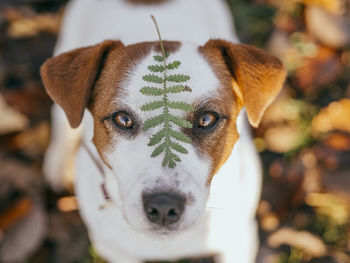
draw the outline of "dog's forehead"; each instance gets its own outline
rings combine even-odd
[[[220,86],[220,81],[219,81],[210,65],[199,51],[197,45],[189,43],[182,43],[180,47],[175,52],[170,52],[167,58],[167,63],[171,63],[175,61],[180,61],[181,63],[179,67],[171,70],[167,70],[167,75],[176,74],[182,74],[190,76],[189,80],[181,84],[189,87],[191,91],[184,92],[173,94],[169,94],[169,99],[185,102],[192,104],[197,101],[218,96],[218,89]],[[141,88],[147,86],[152,86],[160,88],[163,88],[163,84],[150,83],[145,81],[142,77],[148,74],[154,74],[162,77],[164,73],[154,73],[149,70],[147,66],[161,64],[160,62],[155,61],[154,55],[161,55],[161,52],[155,49],[151,49],[148,54],[144,56],[141,60],[130,68],[126,78],[124,80],[122,86],[125,93],[119,101],[137,109],[147,102],[154,101],[154,97],[143,95],[140,91]],[[169,87],[177,83],[166,83]]]

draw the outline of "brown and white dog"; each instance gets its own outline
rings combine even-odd
[[[41,70],[43,82],[48,93],[59,106],[54,107],[52,141],[45,160],[45,172],[54,187],[60,187],[60,174],[66,167],[78,137],[69,127],[80,127],[84,143],[77,153],[75,165],[75,185],[81,213],[88,228],[91,240],[100,255],[110,262],[125,263],[138,263],[148,260],[175,260],[180,258],[216,255],[216,262],[239,263],[254,262],[258,243],[255,212],[260,193],[261,173],[259,159],[253,145],[246,115],[251,125],[257,126],[265,110],[283,86],[285,70],[278,59],[255,47],[239,44],[234,34],[231,17],[223,0],[74,0],[67,8],[54,57],[46,61]],[[187,147],[188,154],[183,156],[175,168],[161,167],[162,158],[151,158],[152,147],[147,146],[149,138],[158,127],[145,131],[141,128],[145,120],[155,116],[158,112],[142,112],[140,107],[153,99],[140,93],[140,89],[148,84],[142,78],[148,71],[147,66],[153,64],[153,56],[160,53],[160,46],[149,14],[154,14],[158,21],[164,39],[173,40],[163,42],[170,59],[182,61],[175,73],[191,75],[187,84],[193,91],[170,95],[174,100],[189,103],[195,108],[195,112],[181,115],[193,124],[193,128],[181,130],[193,140]],[[99,208],[105,201],[106,192],[113,203],[104,209]],[[64,112],[69,122],[65,121]],[[103,182],[106,189],[101,189]],[[173,114],[181,114],[175,110]]]

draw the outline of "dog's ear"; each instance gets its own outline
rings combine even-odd
[[[209,48],[211,55],[219,56],[224,62],[226,64],[232,75],[234,80],[232,86],[237,96],[242,100],[243,104],[246,108],[249,122],[252,126],[257,127],[266,109],[277,95],[282,87],[285,79],[286,72],[282,63],[279,59],[260,49],[249,45],[239,44],[234,44],[227,41],[214,39],[209,41],[205,44],[204,49]]]
[[[49,59],[41,66],[41,78],[47,92],[54,101],[62,107],[66,114],[70,124],[74,128],[78,127],[82,120],[84,111],[88,104],[92,93],[92,90],[107,57],[112,49],[124,47],[120,41],[106,41],[96,45],[82,48],[81,48],[70,51]]]

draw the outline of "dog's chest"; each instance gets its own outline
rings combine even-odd
[[[203,0],[199,5],[198,1],[188,0],[167,1],[166,3],[158,5],[132,5],[128,4],[123,0],[103,0],[99,1],[91,0],[75,0],[70,3],[68,7],[63,20],[60,38],[55,50],[56,54],[64,52],[78,47],[96,44],[106,39],[119,39],[125,44],[129,44],[147,41],[154,41],[157,37],[150,15],[154,15],[160,25],[160,29],[165,40],[189,41],[199,44],[204,44],[209,38],[223,38],[234,42],[238,42],[234,30],[230,14],[225,5],[224,1]]]

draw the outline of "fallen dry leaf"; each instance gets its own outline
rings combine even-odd
[[[346,202],[347,202],[348,206],[350,206],[350,190],[349,192],[350,186],[350,168],[344,168],[344,169],[336,171],[337,172],[325,172],[322,176],[322,181],[323,189],[328,193],[330,193],[340,198]]]
[[[17,111],[12,108],[8,105],[0,94],[0,135],[9,133],[19,131],[23,129],[27,126],[29,121],[28,120],[24,115]]]
[[[280,221],[278,217],[275,213],[268,213],[260,218],[260,225],[263,230],[267,232],[270,232],[276,230],[280,224]]]
[[[332,14],[319,7],[315,6],[310,6],[306,8],[305,15],[306,24],[308,32],[318,40],[327,46],[335,48],[343,48],[347,47],[350,43],[350,16],[342,16],[338,14]]]
[[[321,182],[320,177],[321,179],[320,170],[318,167],[312,167],[314,168],[309,168],[304,171],[304,175],[303,180],[302,189],[304,193],[308,193],[322,190]]]
[[[308,193],[305,199],[305,203],[317,209],[318,213],[326,215],[334,219],[337,223],[341,225],[347,223],[349,219],[349,209],[348,205],[346,201],[334,195],[326,193]]]
[[[315,87],[328,84],[338,78],[340,75],[342,67],[341,60],[341,54],[337,51],[324,46],[318,46],[316,56],[308,57],[303,57],[303,61],[300,67],[296,68],[295,76],[295,81],[298,88],[307,92],[313,91]]]
[[[343,14],[346,9],[346,1],[342,0],[268,0],[268,2],[280,8],[280,9],[290,11],[290,12],[295,10],[300,3],[304,4],[305,5],[318,6],[325,10],[334,14]]]
[[[19,112],[24,115],[29,119],[31,123],[35,122],[36,123],[43,119],[47,119],[50,113],[49,109],[52,103],[51,99],[49,98],[42,85],[36,81],[31,81],[26,78],[20,80],[26,83],[20,87],[22,88],[10,88],[3,91],[2,95],[8,105]]]
[[[350,99],[345,98],[338,101],[334,101],[328,106],[324,108],[316,115],[312,121],[312,132],[316,135],[320,133],[325,133],[333,130],[337,130],[346,132],[350,132]]]
[[[301,0],[301,1],[310,6],[318,6],[325,10],[326,11],[330,12],[330,13],[339,15],[344,14],[344,12],[346,9],[346,1],[342,0]]]
[[[326,246],[319,237],[306,231],[297,231],[293,229],[289,228],[281,228],[269,236],[267,242],[271,247],[276,248],[282,245],[288,245],[300,249],[304,252],[311,256],[316,257],[320,257],[325,255],[327,250]]]
[[[78,204],[75,196],[64,196],[66,197],[62,197],[57,200],[57,206],[60,211],[65,212],[69,212],[78,210]]]
[[[287,121],[293,121],[298,119],[302,111],[302,108],[306,106],[301,104],[302,103],[293,99],[287,94],[283,93],[270,105],[266,111],[262,120],[262,124],[260,125],[266,126],[270,126],[277,123],[284,123]]]
[[[335,132],[326,137],[323,141],[324,144],[328,147],[334,150],[339,151],[350,151],[350,134]]]
[[[45,237],[47,224],[47,216],[45,212],[42,204],[35,203],[30,213],[8,229],[5,234],[0,247],[0,262],[22,262],[33,254],[40,245]]]
[[[313,42],[310,36],[303,32],[294,32],[290,34],[286,32],[279,30],[275,30],[271,36],[268,43],[268,50],[273,54],[279,57],[283,62],[288,71],[289,72],[293,72],[299,68],[305,65],[305,59],[312,58],[316,56],[318,51],[318,45]]]
[[[11,138],[8,138],[4,144],[7,146],[8,150],[17,151],[21,152],[29,157],[34,158],[34,159],[42,156],[49,142],[50,130],[48,123],[42,123],[37,126],[29,128],[22,132],[18,134],[11,136]]]
[[[280,153],[284,153],[292,150],[298,147],[303,141],[304,136],[303,132],[299,128],[295,126],[285,125],[277,125],[279,126],[274,126],[270,128],[266,131],[264,136],[266,144],[266,148],[272,151]]]
[[[57,34],[59,30],[60,20],[60,15],[51,13],[36,14],[36,13],[29,9],[17,9],[10,7],[8,7],[3,10],[2,14],[9,24],[7,28],[7,34],[12,38],[20,38],[31,37],[36,35],[40,32],[48,32],[53,34]]]
[[[27,198],[19,198],[21,199],[15,201],[10,208],[9,208],[4,212],[0,215],[0,231],[6,231],[6,229],[15,224],[20,220],[26,217],[30,212],[32,208],[32,203],[31,199]]]

